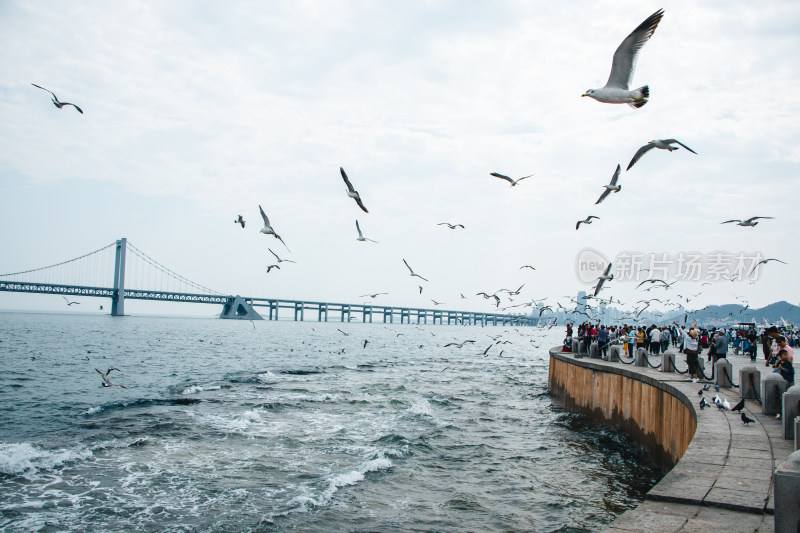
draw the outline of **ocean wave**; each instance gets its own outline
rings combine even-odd
[[[26,442],[18,443],[0,444],[0,473],[16,476],[21,476],[31,480],[43,473],[54,471],[66,464],[87,459],[93,455],[91,450],[84,448],[46,450]]]
[[[328,480],[328,484],[324,491],[316,498],[307,495],[297,496],[290,502],[295,507],[289,512],[306,512],[323,506],[330,502],[337,491],[343,487],[355,485],[364,480],[367,473],[388,470],[394,467],[394,463],[390,459],[381,456],[361,464],[356,469],[335,475]]]

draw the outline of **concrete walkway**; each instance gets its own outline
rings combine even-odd
[[[784,440],[781,420],[761,414],[761,404],[755,400],[747,400],[743,411],[756,422],[745,426],[738,412],[717,409],[711,399],[717,394],[734,405],[741,399],[738,388],[722,389],[717,393],[713,387],[702,393],[711,406],[701,410],[699,392],[708,381],[693,383],[686,381],[687,374],[664,373],[657,369],[587,358],[591,363],[616,367],[623,366],[629,371],[642,374],[671,385],[687,398],[696,411],[697,429],[694,438],[679,462],[646,496],[646,502],[620,516],[605,529],[609,532],[637,531],[660,532],[772,532],[774,528],[773,472],[794,450],[793,440]],[[728,354],[728,360],[733,366],[732,380],[739,385],[739,368],[755,365],[763,377],[769,371],[762,358],[752,362],[749,357]],[[685,355],[676,354],[676,367],[683,372],[686,368]],[[661,356],[650,356],[650,362],[656,366],[661,362]],[[711,375],[711,365],[707,363],[706,375]]]

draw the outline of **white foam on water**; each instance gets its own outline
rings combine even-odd
[[[103,406],[96,406],[88,409],[84,413],[84,415],[92,415],[97,413],[103,410]]]
[[[261,383],[268,384],[275,384],[282,380],[278,376],[269,371],[267,371],[257,375],[256,377]]]
[[[428,401],[427,399],[416,399],[408,409],[411,414],[423,417],[428,419],[437,425],[442,425],[442,423],[435,415],[434,409]]]
[[[18,475],[30,480],[35,479],[40,473],[50,473],[68,462],[79,461],[93,456],[92,451],[84,448],[72,449],[61,449],[50,451],[39,448],[27,442],[20,443],[0,444],[0,472],[11,475]]]
[[[180,393],[183,395],[189,395],[198,393],[206,391],[219,390],[222,388],[218,385],[210,386],[205,386],[193,385],[186,388]]]

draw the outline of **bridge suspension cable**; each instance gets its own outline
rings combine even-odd
[[[27,282],[54,283],[66,283],[74,285],[82,284],[100,286],[110,286],[110,281],[113,274],[113,259],[112,250],[116,243],[113,242],[96,250],[68,260],[42,267],[16,272],[0,274],[0,278],[7,280],[14,278],[19,282],[21,277]]]
[[[152,290],[175,290],[176,288],[170,286],[172,279],[180,284],[180,292],[189,292],[198,291],[210,294],[220,295],[224,293],[209,288],[192,281],[164,266],[128,241],[127,246],[130,253],[142,261],[129,261],[126,265],[126,288],[133,288],[137,285]],[[166,278],[162,274],[166,274]]]

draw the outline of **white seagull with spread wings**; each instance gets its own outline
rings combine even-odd
[[[621,185],[617,185],[617,181],[619,177],[621,170],[621,166],[618,164],[615,172],[609,184],[604,186],[605,189],[597,201],[596,205],[602,202],[612,191],[616,193],[621,190]]]
[[[505,175],[495,172],[490,173],[491,176],[505,180],[509,182],[511,187],[515,186],[521,181],[528,178],[534,176],[532,175],[525,176],[515,180]]]
[[[364,237],[360,228],[358,220],[356,220],[356,225],[358,234],[357,241],[366,241],[373,242],[377,243],[377,241],[367,238]]]
[[[576,230],[578,230],[580,225],[583,223],[584,224],[590,224],[592,223],[592,219],[599,219],[599,217],[591,215],[590,215],[585,219],[577,222],[576,226]]]
[[[678,147],[670,146],[673,144],[677,144],[696,155],[696,152],[676,139],[658,139],[649,141],[647,144],[638,149],[631,161],[626,169],[627,172],[644,154],[654,148],[664,149],[670,151],[678,150]]]
[[[260,232],[268,235],[272,235],[279,240],[286,246],[288,251],[288,247],[283,240],[274,230],[270,224],[269,220],[266,214],[261,206],[259,204],[259,209],[264,222],[264,227],[260,231]]]
[[[610,262],[605,269],[602,275],[598,277],[598,281],[595,287],[594,296],[598,294],[602,288],[603,284],[607,281],[613,280],[614,275],[609,273],[613,265]]]
[[[736,222],[738,226],[753,227],[758,224],[757,219],[774,219],[774,217],[769,217],[757,216],[744,220],[735,219],[722,222],[721,224]]]
[[[598,89],[589,89],[581,96],[588,96],[600,102],[614,104],[627,104],[638,109],[646,104],[649,98],[649,87],[645,85],[637,89],[631,90],[629,88],[639,51],[654,33],[664,13],[663,9],[659,9],[644,21],[631,33],[621,43],[614,53],[611,71],[605,86]]]
[[[347,196],[353,198],[359,206],[363,211],[368,213],[367,209],[363,203],[359,194],[354,188],[349,180],[347,175],[342,167],[340,167],[340,171],[344,181],[348,189]]]
[[[415,273],[414,272],[405,259],[403,259],[403,261],[406,266],[409,270],[412,277],[417,277],[425,281],[429,281],[429,280]]]

